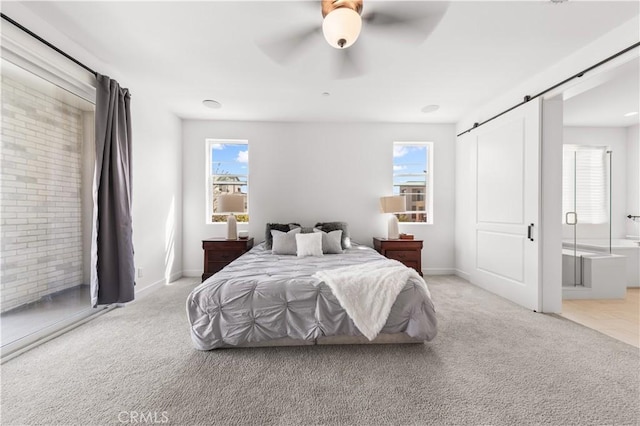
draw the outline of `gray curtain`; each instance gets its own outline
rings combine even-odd
[[[96,164],[93,189],[94,197],[92,245],[91,290],[92,306],[115,303],[124,303],[134,300],[135,271],[132,235],[131,192],[132,163],[130,100],[130,93],[109,77],[97,74],[97,83],[95,125]]]

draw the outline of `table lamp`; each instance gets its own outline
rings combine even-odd
[[[245,205],[245,194],[223,194],[218,196],[218,204],[217,213],[229,213],[226,223],[227,223],[227,239],[232,240],[237,239],[237,220],[233,213],[243,213]]]
[[[396,196],[386,196],[380,198],[380,204],[381,212],[386,213],[391,213],[391,216],[388,222],[388,239],[399,239],[399,223],[395,213],[406,212],[406,197],[398,195]]]

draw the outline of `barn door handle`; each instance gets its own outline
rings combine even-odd
[[[532,237],[532,230],[534,226],[534,224],[533,223],[528,226],[527,238],[531,241],[535,241],[534,240]]]

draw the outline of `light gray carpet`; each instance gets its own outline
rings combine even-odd
[[[201,352],[192,349],[183,302],[195,281],[186,279],[166,287],[125,308],[115,310],[2,365],[2,424],[135,424],[168,421],[164,424],[494,424],[498,425],[549,424],[566,425],[639,424],[639,350],[561,318],[530,312],[454,277],[426,277],[433,294],[440,321],[439,334],[433,342],[422,345],[394,346],[346,346],[242,349]]]

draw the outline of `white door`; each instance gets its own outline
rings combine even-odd
[[[538,236],[540,201],[540,117],[541,111],[540,102],[536,99],[474,130],[470,134],[473,139],[475,187],[474,195],[475,223],[473,236],[475,251],[475,264],[471,274],[472,282],[490,291],[532,310],[540,311],[539,259]]]

